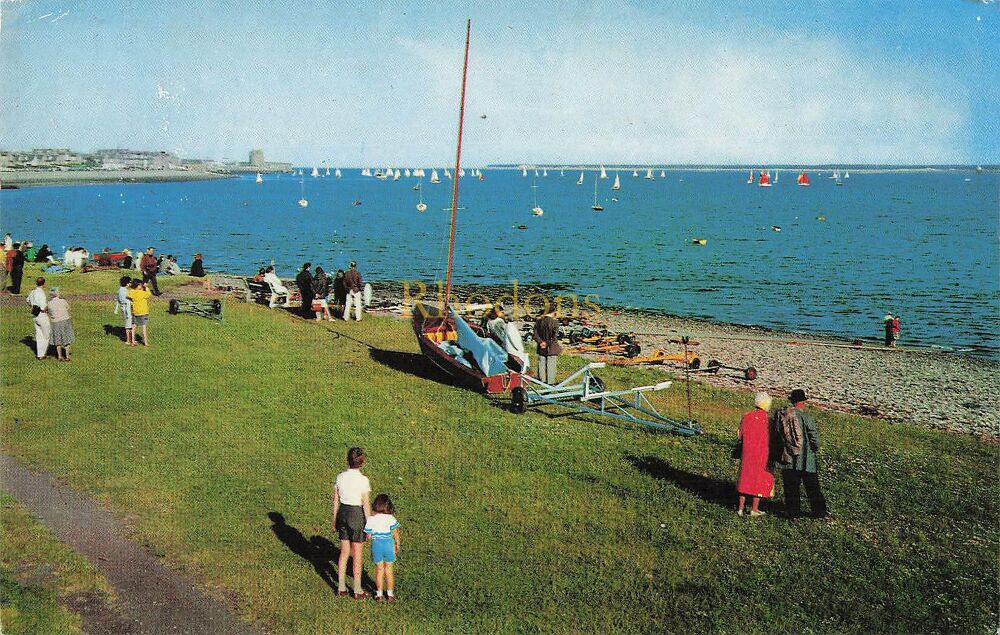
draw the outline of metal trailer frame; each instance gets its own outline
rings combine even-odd
[[[217,298],[204,300],[194,300],[174,298],[169,301],[168,306],[168,312],[172,315],[176,315],[180,313],[190,313],[213,320],[223,322],[223,304],[221,300]]]
[[[525,402],[529,405],[546,404],[559,406],[585,413],[610,417],[666,431],[689,436],[702,434],[702,430],[692,421],[684,422],[669,418],[659,413],[644,393],[662,390],[672,385],[671,380],[655,384],[614,391],[605,390],[603,382],[593,374],[593,370],[605,367],[605,362],[591,362],[557,384],[551,385],[528,375],[521,375],[525,394]]]

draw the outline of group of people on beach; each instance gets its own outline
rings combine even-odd
[[[333,492],[332,528],[339,538],[338,580],[338,596],[347,596],[347,560],[352,559],[353,598],[361,599],[371,596],[362,586],[365,541],[371,540],[371,556],[376,568],[375,585],[375,601],[396,600],[395,587],[394,564],[401,549],[399,523],[395,516],[395,506],[387,493],[380,493],[370,502],[371,485],[368,477],[360,472],[367,458],[361,447],[351,447],[347,453],[347,469],[336,477]]]
[[[810,517],[828,520],[832,518],[828,512],[826,500],[821,490],[818,476],[820,441],[814,418],[806,409],[807,395],[803,389],[794,389],[789,396],[790,405],[769,414],[773,399],[765,392],[758,392],[754,398],[755,408],[743,416],[740,425],[737,444],[733,454],[740,462],[737,490],[739,496],[737,512],[742,517],[746,512],[746,500],[751,499],[749,517],[757,517],[766,514],[759,507],[761,499],[768,499],[774,496],[774,471],[780,468],[785,497],[785,510],[789,518],[802,517],[800,491],[803,485],[810,503]]]

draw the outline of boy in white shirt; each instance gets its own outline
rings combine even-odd
[[[367,596],[362,587],[363,553],[366,519],[372,515],[369,496],[371,489],[369,479],[361,473],[360,469],[365,461],[363,448],[353,447],[347,453],[348,470],[341,473],[336,477],[333,498],[333,529],[340,537],[340,554],[338,564],[338,595],[347,596],[346,583],[347,558],[353,558],[354,599],[361,599]]]

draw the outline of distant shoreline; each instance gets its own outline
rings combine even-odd
[[[232,174],[198,171],[170,170],[83,170],[61,171],[24,170],[0,172],[0,181],[5,190],[8,186],[25,187],[91,184],[125,183],[180,182],[234,178]]]

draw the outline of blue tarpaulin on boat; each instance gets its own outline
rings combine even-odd
[[[508,354],[498,343],[489,338],[479,337],[466,322],[453,311],[450,312],[455,322],[459,347],[471,353],[480,369],[485,375],[490,376],[501,374],[507,371],[506,363]]]

